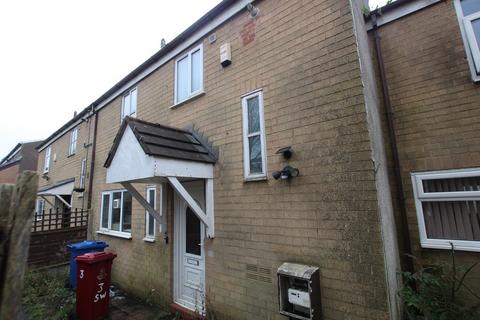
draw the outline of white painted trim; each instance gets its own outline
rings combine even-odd
[[[205,199],[206,197],[205,205],[205,209],[208,223],[208,227],[206,231],[207,235],[208,238],[212,239],[215,237],[214,220],[214,184],[213,179],[206,179],[205,184]]]
[[[35,218],[36,221],[40,221],[43,219],[45,207],[45,199],[43,199],[43,197],[36,199]]]
[[[466,31],[463,13],[461,6],[460,0],[454,0],[454,4],[461,33],[463,41],[465,52],[470,70],[471,74],[472,81],[476,82],[480,81],[480,76],[477,72],[477,68],[475,65],[475,57],[480,58],[477,56],[472,55],[470,48],[469,34],[470,33]],[[478,65],[480,66],[480,59]]]
[[[264,107],[263,100],[263,90],[256,90],[252,92],[244,95],[243,94],[241,99],[242,111],[243,142],[244,168],[244,178],[246,181],[261,180],[265,179],[267,176],[266,143],[265,132]],[[261,149],[262,165],[262,173],[256,174],[250,174],[250,161],[249,142],[249,138],[254,136],[260,136]],[[259,111],[260,131],[255,133],[249,134],[248,131],[248,107],[247,100],[258,96],[259,104]]]
[[[174,104],[175,105],[170,106],[169,109],[174,109],[179,107],[193,100],[194,100],[199,97],[205,95],[205,93],[203,90],[194,94],[182,101]]]
[[[214,18],[208,23],[193,34],[174,49],[142,72],[97,105],[94,109],[97,111],[103,108],[120,95],[128,88],[134,85],[174,58],[188,48],[209,34],[215,29],[239,12],[245,9],[246,5],[252,1],[250,0],[239,0]],[[72,128],[82,122],[82,118],[78,120],[50,140],[51,142],[43,146],[39,150],[39,152],[46,148]]]
[[[467,40],[470,48],[475,67],[476,74],[478,75],[480,72],[480,50],[478,41],[477,41],[475,33],[472,25],[474,21],[480,19],[480,11],[476,13],[465,17],[464,18],[464,26],[466,33]]]
[[[174,89],[174,106],[183,103],[183,102],[192,98],[202,93],[204,89],[204,79],[203,64],[204,66],[203,57],[203,43],[200,43],[199,45],[193,48],[184,54],[180,56],[175,59],[175,66]],[[188,84],[187,83],[188,92],[188,96],[182,100],[178,100],[177,92],[178,86],[178,71],[177,73],[178,67],[178,62],[184,59],[187,59],[188,79],[187,78]],[[201,85],[199,89],[193,92],[191,87],[192,83],[192,54],[200,50],[201,60],[201,64],[200,68],[201,76],[200,74],[201,81]]]
[[[480,169],[460,169],[439,171],[435,171],[415,173],[411,173],[411,177],[413,189],[416,212],[420,236],[420,243],[423,248],[444,249],[451,249],[451,244],[457,250],[480,252],[480,241],[448,240],[450,239],[432,239],[427,237],[426,227],[423,210],[422,202],[431,201],[457,201],[480,200],[480,192],[476,191],[466,192],[442,192],[432,193],[424,192],[423,185],[423,180],[442,179],[480,176]]]
[[[57,198],[69,208],[71,209],[72,207],[71,203],[69,203],[63,199],[60,195],[56,194],[55,197]]]
[[[132,238],[131,233],[120,232],[111,230],[102,229],[95,232],[98,234],[100,234],[114,237],[126,239],[131,240]]]
[[[148,237],[144,237],[142,240],[145,242],[153,243],[155,242],[155,238]]]
[[[122,94],[121,113],[120,111],[121,117],[120,122],[122,122],[124,117],[127,116],[124,114],[124,110],[125,98],[126,100],[127,96],[130,101],[130,109],[131,111],[132,103],[131,99],[133,91],[136,91],[135,111],[134,113],[129,113],[128,116],[132,117],[136,117],[137,112],[138,100],[138,87],[136,86],[134,87],[129,89],[125,92]]]
[[[37,195],[41,196],[44,195],[54,195],[52,196],[59,195],[68,195],[72,194],[74,187],[74,181],[72,181],[56,186],[54,186],[48,189],[41,191],[37,192]]]
[[[101,206],[99,226],[99,231],[101,231],[108,234],[112,234],[131,235],[131,231],[127,232],[123,231],[123,201],[124,193],[129,192],[132,196],[132,218],[133,216],[133,200],[134,196],[131,191],[126,188],[124,189],[112,190],[101,192]],[[121,193],[120,200],[120,223],[119,227],[120,231],[112,230],[112,221],[113,199],[113,193]],[[108,222],[108,228],[102,228],[103,212],[103,206],[104,208],[103,200],[103,196],[107,194],[109,195]]]
[[[443,0],[419,0],[415,1],[411,1],[401,6],[386,12],[379,15],[377,19],[377,26],[379,27],[404,17],[415,12],[423,9],[434,4],[441,2]],[[373,26],[371,20],[366,23],[367,27],[367,31],[373,30]]]
[[[192,178],[201,178],[206,179],[213,178],[214,171],[213,168],[213,164],[191,161],[175,159],[163,158],[155,158],[155,176],[162,177],[166,177],[171,176],[175,177]]]
[[[209,227],[209,222],[205,213],[202,209],[188,192],[178,180],[176,177],[168,177],[168,180],[172,186],[177,192],[185,201],[188,205],[202,222]]]
[[[86,158],[83,158],[81,161],[81,167],[79,183],[79,187],[81,188],[85,188],[86,169]]]
[[[68,148],[68,154],[66,155],[70,156],[74,155],[76,152],[77,147],[78,135],[79,128],[77,127],[76,127],[71,130],[70,135],[69,143]]]
[[[121,184],[132,196],[132,197],[140,203],[144,209],[151,213],[157,220],[161,220],[161,215],[155,210],[141,194],[137,191],[133,185],[127,182],[121,182]]]

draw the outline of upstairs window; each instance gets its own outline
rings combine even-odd
[[[121,117],[122,121],[125,116],[136,117],[137,105],[137,88],[133,88],[127,92],[123,95],[122,104],[122,113]]]
[[[70,139],[69,146],[68,155],[73,155],[77,152],[76,151],[78,136],[78,128],[76,128],[72,130],[70,134]]]
[[[475,81],[480,81],[480,1],[476,0],[455,0],[455,5],[466,52],[473,79]]]
[[[102,192],[101,224],[101,230],[121,235],[122,234],[130,235],[131,231],[132,211],[132,196],[127,190],[120,190],[118,191]]]
[[[266,159],[265,136],[263,109],[263,95],[261,90],[242,96],[243,133],[244,159],[244,176],[246,180],[266,179]]]
[[[456,250],[480,251],[480,169],[473,170],[458,170],[423,173],[412,173],[412,179],[422,248],[450,249],[452,243]]]
[[[45,152],[44,167],[43,173],[48,173],[49,171],[50,162],[51,154],[51,146],[49,146],[46,150]]]
[[[79,188],[85,188],[85,184],[86,170],[86,160],[84,157],[81,162],[81,166],[80,177]]]
[[[196,47],[187,53],[180,57],[175,62],[175,104],[182,102],[193,96],[202,92],[203,90],[203,46],[201,45]]]

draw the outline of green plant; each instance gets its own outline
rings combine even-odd
[[[460,267],[456,265],[454,251],[452,246],[451,255],[451,261],[450,265],[443,264],[431,266],[425,266],[421,265],[418,271],[414,273],[407,272],[403,272],[404,286],[399,290],[399,294],[403,301],[408,319],[413,320],[449,320],[453,319],[470,320],[480,319],[480,294],[468,287],[465,283],[465,279],[478,263],[474,264],[468,268]],[[476,302],[471,306],[466,305],[463,298],[459,294],[460,289],[464,293],[470,295]]]

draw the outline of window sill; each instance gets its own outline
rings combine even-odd
[[[67,154],[67,158],[71,158],[71,157],[75,156],[75,153],[73,153],[68,155]]]
[[[256,176],[248,177],[244,177],[244,182],[251,182],[260,181],[264,181],[268,180],[268,176],[264,175],[262,176]]]
[[[100,234],[115,237],[131,240],[132,239],[131,234],[127,233],[117,232],[115,231],[99,230],[95,232],[98,234]]]
[[[155,242],[155,238],[146,237],[144,238],[143,239],[144,242],[153,243]]]
[[[480,241],[473,241],[451,240],[428,239],[421,241],[421,247],[425,249],[431,249],[450,250],[452,249],[451,244],[453,244],[455,251],[461,251],[480,252]]]
[[[188,103],[205,95],[205,92],[203,91],[200,92],[195,94],[189,97],[184,100],[173,105],[168,108],[173,109],[174,109]]]

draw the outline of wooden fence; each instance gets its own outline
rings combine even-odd
[[[72,243],[86,240],[87,236],[88,220],[88,210],[75,210],[67,212],[61,212],[57,210],[52,210],[46,211],[41,215],[42,219],[35,219],[32,224],[32,228],[29,251],[28,264],[32,267],[39,267],[57,265],[68,261],[69,255],[65,247],[67,243]]]

